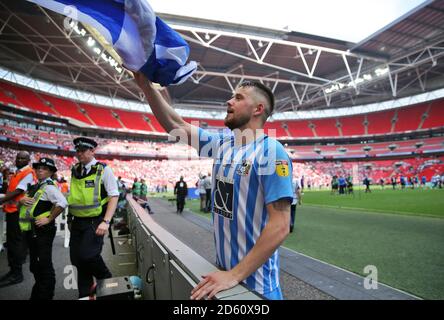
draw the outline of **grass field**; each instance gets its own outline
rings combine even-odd
[[[415,189],[393,190],[386,187],[383,191],[378,187],[373,187],[371,193],[366,193],[362,190],[355,190],[354,195],[331,195],[329,191],[317,191],[305,192],[303,199],[303,203],[309,205],[326,206],[347,209],[354,209],[408,215],[430,216],[431,217],[444,218],[444,189],[439,189],[429,190]]]
[[[369,264],[377,267],[379,281],[426,299],[444,299],[444,190],[380,190],[376,189],[370,194],[356,192],[354,197],[349,195],[341,196],[324,191],[305,192],[302,205],[297,210],[295,231],[287,237],[284,246],[323,261],[364,276],[363,269]],[[187,208],[209,219],[211,214],[199,213],[199,201],[187,201]]]

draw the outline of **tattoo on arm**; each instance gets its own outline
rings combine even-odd
[[[272,203],[273,208],[278,211],[285,211],[289,210],[290,206],[290,203],[288,199],[283,199],[273,202]]]

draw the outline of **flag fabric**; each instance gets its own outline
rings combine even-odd
[[[164,22],[156,16],[148,2],[143,0],[27,0],[36,4],[94,27],[111,44],[121,58],[125,67],[132,71],[140,71],[150,80],[163,86],[183,83],[197,68],[196,62],[191,61],[187,64],[190,51],[189,46],[181,36]]]

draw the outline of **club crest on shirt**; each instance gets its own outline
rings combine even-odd
[[[289,166],[288,161],[283,160],[279,160],[277,161],[276,162],[276,174],[281,177],[285,177],[289,176]]]
[[[252,164],[251,163],[251,162],[247,160],[243,160],[241,165],[239,165],[236,171],[237,174],[243,176],[247,176],[249,173],[251,169]]]

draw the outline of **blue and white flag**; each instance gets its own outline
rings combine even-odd
[[[72,18],[93,27],[98,30],[113,47],[121,58],[125,67],[132,71],[141,71],[150,80],[163,86],[183,83],[197,68],[196,62],[192,61],[187,64],[190,48],[182,37],[156,16],[149,3],[145,0],[27,0],[41,6]]]

